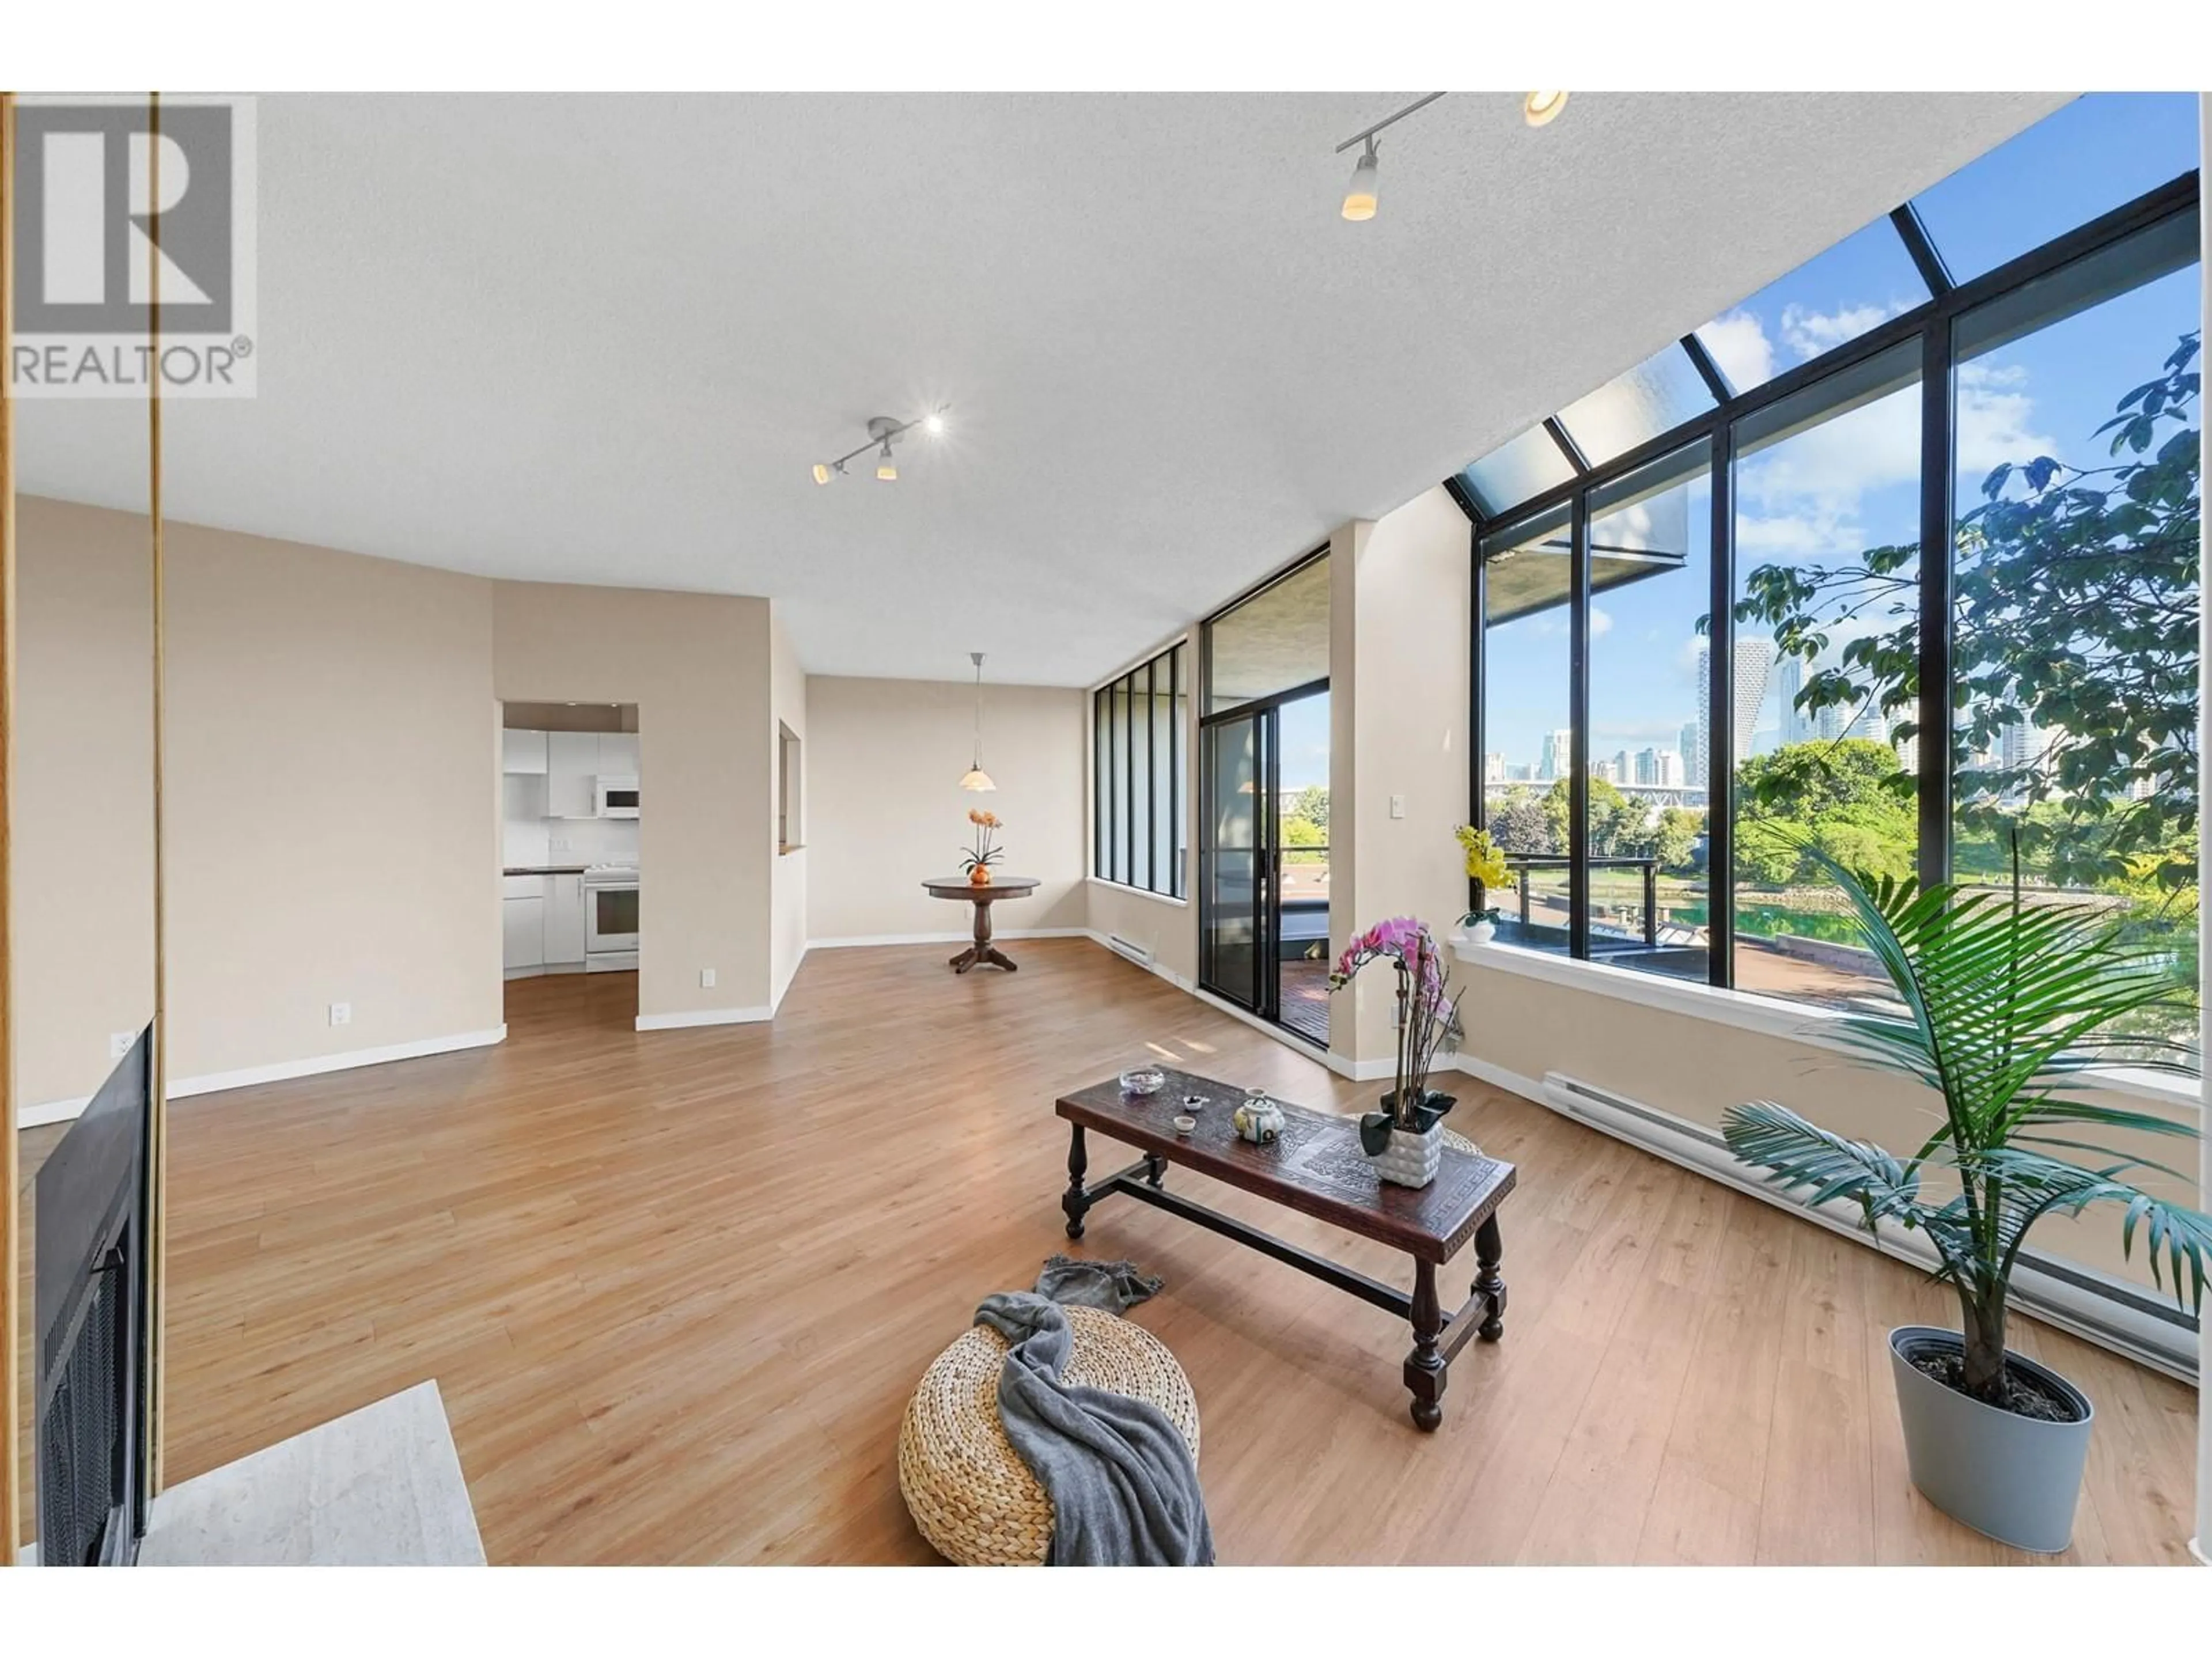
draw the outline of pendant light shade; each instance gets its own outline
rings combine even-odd
[[[971,792],[992,792],[997,790],[996,783],[981,766],[981,689],[983,653],[970,653],[975,671],[975,698],[973,757],[970,768],[960,781],[960,788]]]
[[[1374,141],[1370,137],[1358,159],[1341,205],[1341,216],[1347,221],[1365,222],[1375,217],[1377,204],[1378,160]]]

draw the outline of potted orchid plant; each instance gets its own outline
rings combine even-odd
[[[1382,1110],[1366,1114],[1360,1120],[1361,1145],[1383,1181],[1415,1188],[1432,1182],[1440,1164],[1443,1119],[1455,1103],[1454,1097],[1429,1090],[1428,1076],[1439,1057],[1455,1051],[1463,1032],[1459,1018],[1457,994],[1447,992],[1442,956],[1426,925],[1413,918],[1392,918],[1355,937],[1335,963],[1328,981],[1332,992],[1342,988],[1372,961],[1392,961],[1397,979],[1396,1047],[1393,1090],[1382,1101]]]
[[[991,880],[990,865],[1002,855],[1002,850],[993,846],[994,834],[1003,825],[994,814],[980,807],[969,810],[968,819],[975,828],[975,840],[973,848],[963,851],[961,867],[974,886],[988,885]]]
[[[1462,852],[1465,875],[1475,884],[1475,905],[1461,918],[1462,933],[1455,937],[1454,943],[1482,944],[1494,938],[1498,910],[1486,902],[1492,890],[1510,890],[1514,879],[1504,850],[1488,830],[1470,825],[1461,825],[1454,832]]]

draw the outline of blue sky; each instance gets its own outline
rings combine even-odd
[[[2197,158],[2196,99],[2185,94],[2096,94],[2076,102],[1923,194],[1917,204],[1956,277],[1971,277],[2186,170]],[[2075,466],[2108,465],[2105,441],[2091,438],[2124,392],[2156,374],[2181,334],[2201,327],[2198,277],[2192,265],[1960,365],[1956,386],[1958,496],[1962,512],[1979,501],[1981,481],[1992,465],[2049,453]],[[1917,389],[1911,386],[1750,455],[1738,464],[1736,529],[1741,568],[1771,561],[1827,565],[1850,559],[1863,548],[1917,537]],[[1592,612],[1592,754],[1680,746],[1680,727],[1697,720],[1696,623],[1706,610],[1708,498],[1703,481],[1688,488],[1689,558],[1681,569],[1598,596]],[[1736,386],[1755,385],[1925,301],[1926,290],[1886,219],[1821,254],[1698,331]],[[1567,726],[1567,622],[1563,606],[1488,633],[1485,748],[1517,764],[1538,761],[1546,732]],[[1781,715],[1771,691],[1755,726],[1778,730]]]

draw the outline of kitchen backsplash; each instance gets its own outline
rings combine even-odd
[[[549,819],[542,817],[544,779],[518,774],[503,775],[503,864],[507,866],[638,862],[640,823],[635,819]]]

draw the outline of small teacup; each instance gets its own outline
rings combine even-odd
[[[1195,1117],[1187,1114],[1175,1115],[1173,1120],[1174,1127],[1179,1135],[1188,1135],[1194,1130],[1197,1121]]]

